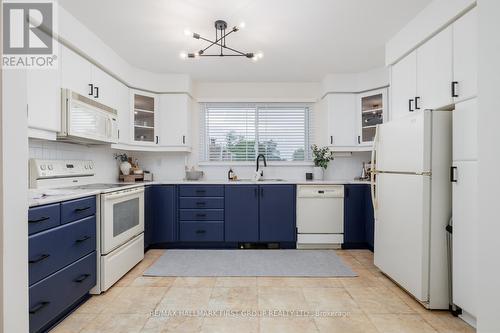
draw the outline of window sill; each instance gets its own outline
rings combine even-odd
[[[255,161],[220,161],[222,162],[214,161],[203,161],[198,163],[199,166],[217,166],[221,167],[234,166],[248,166],[255,167],[256,163]],[[313,167],[314,163],[311,161],[271,161],[266,163],[268,167],[297,167],[302,166]],[[263,165],[262,161],[260,165]]]

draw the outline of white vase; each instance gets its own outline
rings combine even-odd
[[[120,163],[120,169],[123,175],[130,175],[131,168],[131,164],[127,161]]]
[[[324,169],[321,167],[314,167],[313,170],[313,180],[323,180],[324,176]]]

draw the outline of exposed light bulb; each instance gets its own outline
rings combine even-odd
[[[259,51],[260,52],[257,52],[255,56],[259,59],[262,59],[264,57],[263,52]]]
[[[186,52],[181,52],[179,55],[181,59],[186,59],[188,56]]]
[[[193,34],[189,29],[185,29],[184,31],[184,35],[188,36],[192,36]]]
[[[255,55],[250,59],[254,62],[257,62],[259,59],[257,55]]]
[[[238,24],[238,28],[241,29],[245,28],[246,25],[245,22],[242,22]]]

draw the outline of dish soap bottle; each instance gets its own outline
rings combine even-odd
[[[231,167],[228,172],[228,180],[233,180],[235,175],[233,170],[232,169]]]

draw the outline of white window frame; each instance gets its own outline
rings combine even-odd
[[[251,166],[255,165],[255,161],[208,161],[208,134],[206,130],[206,109],[210,107],[220,107],[228,108],[233,107],[238,108],[242,108],[246,107],[255,108],[255,146],[255,151],[258,151],[259,134],[258,127],[259,118],[258,117],[258,110],[262,108],[306,108],[305,125],[305,161],[268,161],[267,165],[292,166],[313,166],[311,145],[313,144],[314,136],[314,111],[312,103],[298,103],[280,102],[266,103],[252,102],[248,103],[238,102],[207,102],[205,103],[200,103],[200,116],[199,123],[200,127],[199,158],[199,165],[219,165],[223,166],[228,165]]]

